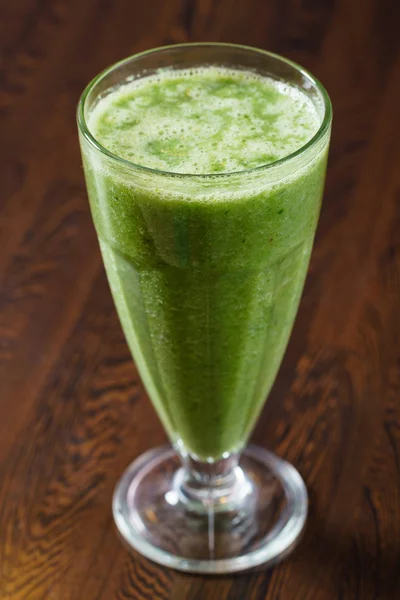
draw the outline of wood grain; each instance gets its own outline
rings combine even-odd
[[[0,86],[0,241],[0,598],[6,600],[393,600],[400,597],[400,105],[400,3],[396,0],[148,0],[142,3],[119,0],[2,0]],[[143,390],[122,335],[107,286],[88,209],[75,129],[75,105],[83,87],[100,69],[136,51],[163,44],[199,40],[228,41],[259,46],[283,54],[305,65],[325,83],[334,103],[334,128],[324,205],[306,289],[286,357],[253,438],[294,462],[307,481],[311,498],[310,520],[304,540],[289,560],[271,570],[226,577],[207,578],[186,576],[164,569],[126,550],[115,533],[110,507],[113,488],[124,467],[141,452],[164,441],[164,435]]]

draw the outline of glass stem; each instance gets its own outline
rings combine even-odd
[[[182,464],[175,477],[174,488],[180,503],[190,512],[202,514],[209,512],[210,507],[215,513],[236,511],[241,508],[251,494],[252,486],[239,465],[240,454],[233,453],[214,462],[201,461],[185,453],[180,453]]]

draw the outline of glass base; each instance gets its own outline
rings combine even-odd
[[[124,473],[115,490],[113,500],[113,511],[115,522],[124,540],[134,549],[155,562],[182,571],[197,573],[228,573],[250,569],[261,564],[270,565],[284,558],[295,547],[306,522],[308,502],[306,487],[300,475],[293,466],[260,447],[248,446],[228,474],[220,475],[216,484],[213,475],[213,487],[190,477],[190,466],[182,467],[182,458],[170,447],[158,448],[145,453],[132,463]]]

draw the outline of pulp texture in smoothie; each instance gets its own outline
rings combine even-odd
[[[91,206],[107,273],[125,335],[152,401],[173,442],[181,441],[188,451],[201,459],[216,459],[243,446],[262,407],[280,364],[296,313],[308,265],[322,194],[326,157],[326,146],[311,162],[271,183],[261,181],[260,170],[248,171],[275,162],[299,150],[316,134],[321,122],[319,110],[302,91],[285,83],[248,72],[210,67],[187,70],[164,70],[155,75],[127,82],[109,91],[96,105],[87,118],[90,130],[101,146],[127,162],[176,175],[161,175],[154,171],[138,170],[137,177],[123,160],[110,170],[84,151],[84,162]],[[200,176],[196,184],[185,175],[189,173]],[[236,173],[219,179],[215,174]]]

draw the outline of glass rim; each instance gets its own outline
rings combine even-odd
[[[332,107],[329,95],[320,81],[309,71],[293,61],[273,52],[250,46],[232,43],[216,42],[190,42],[166,45],[149,49],[132,55],[113,64],[103,70],[88,83],[81,94],[77,108],[77,122],[79,130],[87,141],[98,151],[102,154],[126,167],[144,173],[167,177],[201,179],[219,179],[264,172],[287,163],[304,154],[322,138],[330,127],[332,116]],[[317,131],[308,141],[295,151],[277,160],[248,169],[242,169],[228,172],[210,173],[182,173],[153,168],[130,161],[109,150],[99,142],[89,129],[85,116],[85,103],[91,91],[109,74],[133,60],[151,54],[175,48],[202,47],[206,46],[237,49],[268,56],[293,68],[309,80],[319,92],[322,98],[324,113],[321,122]]]

